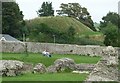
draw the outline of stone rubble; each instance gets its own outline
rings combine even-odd
[[[50,73],[57,73],[58,72],[56,66],[52,65],[48,67],[47,68],[47,72]]]
[[[51,67],[50,65],[47,69],[48,72],[53,73],[58,72],[62,72],[66,70],[64,69],[75,70],[75,64],[74,60],[73,60],[69,58],[60,58],[62,59],[57,59]]]
[[[23,63],[22,72],[23,73],[31,73],[32,70],[33,72],[33,64],[27,63]]]
[[[27,73],[32,73],[30,72],[37,73],[47,73],[45,72],[50,73],[65,72],[63,71],[68,70],[70,72],[74,71],[78,71],[82,72],[83,71],[90,72],[94,67],[94,65],[92,64],[75,64],[74,60],[73,60],[69,58],[63,58],[55,60],[54,64],[48,67],[47,68],[44,64],[40,63],[36,64],[34,68],[33,65],[33,64],[21,62],[22,61],[12,60],[0,60],[0,76],[15,76]]]
[[[33,69],[35,74],[36,73],[38,72],[39,73],[45,73],[46,71],[46,66],[41,63],[38,63]]]
[[[76,69],[74,70],[81,71],[87,71],[91,72],[95,67],[95,64],[90,64],[83,63],[79,64],[76,64]]]
[[[66,67],[67,68],[70,68],[68,69],[74,70],[75,68],[75,63],[73,59],[67,58],[60,58],[62,59],[57,59],[54,63],[55,66],[57,67],[58,71],[64,71]]]
[[[21,69],[22,71],[23,63],[24,62],[14,60],[0,60],[0,76],[16,76],[22,74]]]
[[[118,53],[112,46],[108,46],[105,50],[104,48],[102,52],[103,54],[102,59],[97,63],[94,69],[90,74],[86,80],[87,81],[118,81]]]

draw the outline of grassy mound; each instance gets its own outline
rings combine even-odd
[[[59,16],[54,16],[56,17],[49,16],[51,17],[40,17],[33,19],[32,19],[28,21],[25,22],[27,22],[27,26],[32,27],[33,27],[39,24],[43,23],[47,25],[52,28],[62,32],[64,32],[68,30],[68,28],[72,26],[74,29],[75,27],[75,34],[76,32],[75,36],[78,37],[82,37],[86,35],[103,35],[101,33],[92,31],[91,29],[83,24],[77,20],[71,17]]]

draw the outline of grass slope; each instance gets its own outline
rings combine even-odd
[[[85,35],[95,35],[99,34],[99,35],[102,33],[92,31],[91,29],[83,24],[77,20],[73,18],[69,17],[61,16],[55,16],[53,17],[40,17],[33,19],[32,19],[28,21],[27,22],[27,26],[32,27],[36,26],[35,25],[43,23],[49,26],[50,27],[63,32],[66,31],[71,25],[74,29],[75,28],[76,35],[77,37],[81,37]]]

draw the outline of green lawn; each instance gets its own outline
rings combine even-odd
[[[88,74],[80,74],[66,73],[55,73],[53,74],[26,74],[21,76],[13,77],[3,77],[3,79],[1,80],[6,81],[14,81],[12,80],[17,81],[82,81],[86,79],[87,75]]]
[[[0,55],[1,58],[2,56],[2,59],[7,60],[19,60],[27,63],[31,63],[35,65],[35,64],[39,63],[43,63],[44,65],[49,66],[53,64],[56,59],[65,58],[65,57],[68,58],[75,59],[73,60],[77,63],[86,63],[93,64],[97,63],[100,59],[100,57],[92,57],[88,56],[72,55],[65,55],[53,54],[51,58],[45,57],[47,56],[42,56],[41,54],[35,53],[29,53],[29,54],[27,57],[26,54],[20,53],[2,53],[2,55]],[[15,77],[3,77],[3,79],[1,80],[6,81],[84,81],[88,75],[86,74],[74,74],[70,72],[69,73],[65,72],[63,73],[56,73],[52,74],[48,73],[42,74],[37,74],[39,73],[35,74],[29,73]]]
[[[65,58],[69,58],[73,59],[76,63],[93,63],[93,64],[97,63],[100,59],[100,57],[93,57],[87,56],[73,55],[67,55],[53,54],[51,58],[45,57],[47,56],[42,56],[42,54],[34,53],[29,53],[29,54],[27,57],[25,54],[21,53],[2,53],[2,59],[5,60],[19,60],[25,62],[33,63],[34,64],[38,63],[42,63],[47,66],[49,66],[53,64],[56,59]]]

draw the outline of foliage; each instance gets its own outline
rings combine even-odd
[[[95,27],[97,31],[100,31],[100,23],[95,22],[94,24],[94,28]]]
[[[94,40],[92,40],[88,38],[75,38],[74,44],[83,45],[97,45],[104,46],[103,42]]]
[[[107,23],[111,22],[113,24],[117,26],[118,26],[118,20],[120,20],[119,15],[117,13],[113,12],[111,12],[107,13],[107,14],[105,17],[104,15],[102,19],[103,21],[104,22],[100,21],[101,25],[101,28],[107,26]]]
[[[52,16],[50,17],[43,17],[37,18],[27,21],[26,20],[27,26],[28,27],[30,27],[27,29],[31,29],[31,31],[40,24],[43,23],[52,28],[58,31],[63,32],[68,30],[68,28],[72,26],[74,29],[75,27],[75,35],[79,36],[84,34],[85,33],[95,33],[95,32],[91,30],[86,26],[82,24],[82,23],[75,19],[70,17],[58,16],[54,17]]]
[[[54,41],[53,37],[54,39],[53,35],[55,35],[55,40],[56,38],[55,42],[58,43],[62,43],[66,44],[70,43],[68,44],[73,44],[88,45],[103,45],[103,43],[98,41],[92,40],[91,40],[88,38],[79,38],[75,37],[75,29],[71,26],[68,28],[69,29],[63,32],[58,31],[50,27],[43,23],[42,23],[38,25],[33,29],[33,31],[29,33],[33,33],[30,35],[33,35],[32,40],[34,40],[38,42],[44,42],[53,43],[54,42],[53,39]]]
[[[68,29],[67,33],[69,42],[67,43],[73,42],[74,41],[75,31],[75,30],[71,25]]]
[[[113,12],[109,12],[107,15],[102,18],[103,22],[101,20],[100,24],[100,28],[101,32],[103,32],[104,33],[106,37],[105,38],[105,42],[104,40],[105,45],[109,46],[108,45],[116,46],[120,46],[119,37],[120,33],[119,32],[119,26],[120,22],[119,21],[120,19],[118,14]]]
[[[52,35],[55,35],[55,42],[58,43],[71,44],[84,44],[84,41],[83,42],[83,43],[81,42],[83,41],[77,41],[76,42],[76,38],[78,38],[77,40],[82,40],[80,39],[79,38],[83,37],[83,39],[86,35],[90,36],[91,35],[93,37],[97,35],[100,35],[102,37],[101,33],[92,31],[92,30],[87,27],[77,20],[71,17],[63,17],[59,16],[55,17],[51,16],[52,17],[43,17],[37,18],[27,21],[26,22],[26,26],[29,32],[28,36],[27,36],[29,39],[29,41],[42,42],[53,43],[54,41],[54,36]],[[97,42],[95,43],[91,43],[97,45],[96,44],[98,43],[99,46],[99,42]],[[89,43],[85,43],[86,44],[91,44]],[[98,39],[97,39],[98,41],[100,40]],[[92,39],[91,41],[92,42]],[[93,41],[94,42],[96,41]]]
[[[43,2],[42,6],[41,7],[37,12],[38,15],[41,16],[54,16],[54,11],[52,7],[52,1],[51,3],[47,2]]]
[[[96,28],[94,27],[94,23],[91,18],[91,16],[86,17],[88,18],[79,19],[80,21],[81,22],[87,26],[94,31],[96,31]]]
[[[106,35],[105,38],[105,42],[104,40],[105,45],[110,46],[108,45],[116,46],[116,48],[119,44],[118,43],[118,38],[119,34],[118,36],[118,30],[117,26],[113,25],[112,23],[108,23],[106,27],[105,26],[103,31],[105,32],[102,32]]]
[[[84,24],[94,31],[96,31],[95,26],[94,28],[94,24],[88,11],[87,12],[87,8],[83,7],[80,7],[82,6],[78,3],[70,3],[66,4],[62,3],[60,7],[61,9],[62,10],[57,10],[58,14],[61,15],[67,14],[67,16],[76,18],[77,19]]]
[[[49,42],[53,42],[53,37],[54,39],[53,35],[55,35],[56,39],[56,42],[59,43],[69,43],[73,40],[75,32],[75,29],[71,27],[65,32],[60,32],[54,29],[43,23],[42,23],[38,25],[34,28],[34,29],[32,33],[33,33],[34,37],[36,37],[38,39],[38,43],[40,41]],[[41,36],[43,36],[44,34],[44,38],[41,38]]]
[[[19,37],[23,35],[20,34],[24,33],[22,31],[23,28],[21,28],[25,26],[25,24],[23,20],[23,16],[22,11],[20,11],[18,4],[14,2],[3,2],[2,5],[2,32],[3,34],[7,34],[11,35],[15,37]]]
[[[75,29],[71,26],[70,26],[67,32],[70,37],[74,36],[75,34]]]

